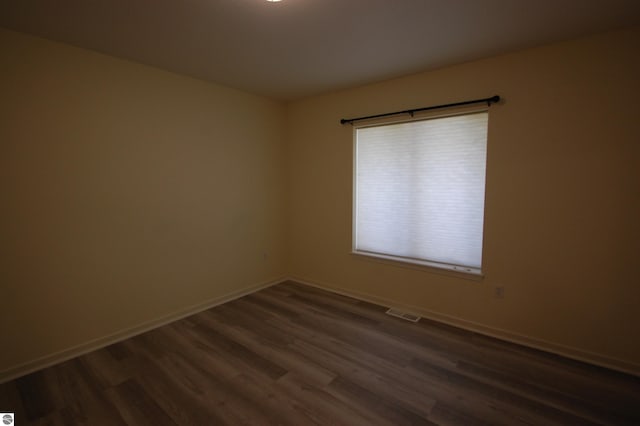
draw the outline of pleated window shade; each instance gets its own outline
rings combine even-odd
[[[356,128],[355,147],[354,252],[364,254],[462,271],[477,274],[481,274],[483,231],[488,113],[484,111],[474,113],[393,124]]]

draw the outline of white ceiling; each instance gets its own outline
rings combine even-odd
[[[640,0],[283,0],[276,4],[262,0],[0,0],[0,26],[71,44],[278,99],[291,100],[329,91],[363,84],[542,44],[640,23]]]

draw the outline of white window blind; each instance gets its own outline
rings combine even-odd
[[[488,113],[484,111],[474,113],[393,124],[356,128],[355,140],[354,252],[477,273],[481,272]]]

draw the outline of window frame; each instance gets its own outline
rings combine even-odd
[[[380,119],[368,120],[360,124],[354,124],[352,131],[352,152],[353,156],[352,173],[352,225],[351,254],[359,258],[411,269],[423,270],[476,280],[483,279],[485,237],[487,165],[489,140],[489,106],[476,107],[457,108],[453,110],[418,114],[414,114],[410,117],[400,118],[396,117]],[[356,249],[357,231],[358,195],[357,191],[358,165],[358,130],[363,128],[384,126],[458,116],[477,114],[475,113],[487,113],[487,131],[485,143],[487,152],[484,160],[485,166],[485,172],[484,176],[485,184],[483,196],[483,209],[481,263],[479,268],[440,262],[424,259],[379,253],[360,249]]]

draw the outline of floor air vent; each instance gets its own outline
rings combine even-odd
[[[391,308],[386,311],[386,314],[403,319],[409,321],[414,322],[418,322],[421,318],[422,317],[416,315],[398,310],[398,309]]]

